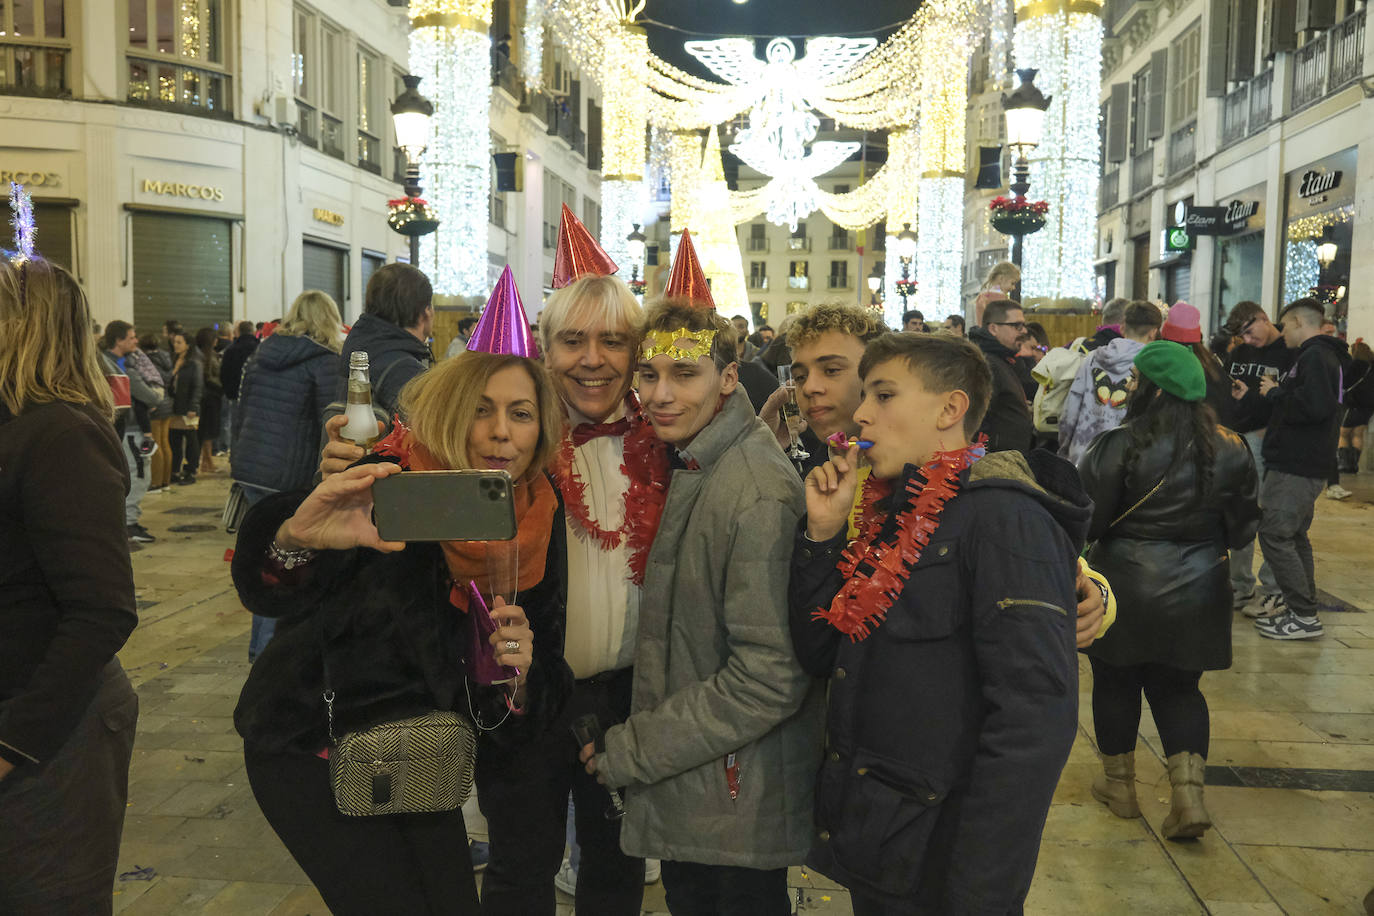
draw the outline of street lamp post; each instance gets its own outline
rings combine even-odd
[[[644,257],[647,238],[640,228],[640,224],[634,222],[632,231],[626,238],[631,261],[631,267],[632,273],[631,284],[632,290],[639,279],[640,264]]]
[[[1013,154],[1013,180],[1008,187],[1014,196],[1013,204],[1026,205],[1025,196],[1030,187],[1027,154],[1039,145],[1042,135],[1045,114],[1051,100],[1034,85],[1035,69],[1018,69],[1017,74],[1021,83],[1009,96],[1004,95],[1002,100],[1006,122],[1008,145]],[[1020,267],[1022,263],[1022,242],[1024,235],[1038,230],[1043,224],[1043,217],[1038,222],[1015,218],[1009,220],[1008,230],[1001,230],[1013,236],[1012,262]]]
[[[896,249],[901,265],[901,278],[898,284],[898,292],[902,301],[903,311],[905,311],[909,295],[910,273],[911,265],[916,253],[918,238],[916,233],[911,230],[910,223],[904,223],[904,228],[896,237]]]
[[[403,79],[406,89],[392,102],[391,109],[398,144],[407,160],[404,188],[408,200],[416,200],[421,193],[419,165],[421,156],[426,150],[434,104],[417,91],[422,78],[414,75],[405,75]],[[435,231],[440,223],[429,216],[427,209],[408,204],[404,213],[393,212],[390,223],[395,230],[409,237],[409,254],[411,266],[419,266],[419,237]]]

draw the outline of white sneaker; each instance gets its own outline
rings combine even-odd
[[[1287,612],[1287,605],[1281,593],[1277,592],[1262,596],[1259,601],[1247,605],[1241,609],[1241,613],[1245,616],[1253,619],[1275,617]]]
[[[577,876],[569,859],[564,858],[559,871],[555,874],[554,882],[557,889],[570,896],[575,896]]]
[[[1332,484],[1323,491],[1323,496],[1333,500],[1343,500],[1354,494],[1338,484]]]
[[[661,875],[661,867],[660,860],[651,858],[645,860],[645,884],[649,885],[659,882]]]

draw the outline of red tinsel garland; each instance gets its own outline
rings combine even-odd
[[[877,544],[885,516],[878,504],[891,495],[891,483],[869,476],[860,503],[859,537],[843,552],[837,568],[845,577],[846,581],[828,609],[817,609],[812,616],[825,621],[855,642],[864,639],[883,621],[937,527],[944,504],[958,492],[958,474],[985,454],[986,449],[981,442],[960,450],[936,453],[934,460],[920,469],[918,476],[926,482],[922,485],[914,476],[906,485],[907,495],[916,497],[909,507],[898,514],[896,535],[889,544]],[[860,572],[860,565],[870,566],[872,573]]]
[[[552,471],[553,478],[563,496],[566,514],[604,550],[613,550],[625,542],[630,553],[629,565],[631,582],[643,586],[647,561],[665,504],[670,468],[666,444],[654,434],[652,427],[642,413],[637,399],[631,392],[626,401],[626,411],[632,426],[624,437],[624,454],[621,470],[630,482],[624,498],[624,517],[619,528],[612,530],[604,528],[591,519],[585,498],[586,483],[576,473],[573,458],[574,449],[569,434],[563,437]]]

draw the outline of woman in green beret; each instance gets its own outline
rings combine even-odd
[[[1257,481],[1253,460],[1244,439],[1219,425],[1214,411],[1204,402],[1207,379],[1192,351],[1175,342],[1157,341],[1146,345],[1134,359],[1135,383],[1123,425],[1095,438],[1078,467],[1095,509],[1089,531],[1089,563],[1108,578],[1118,599],[1118,618],[1112,629],[1086,650],[1092,664],[1094,726],[1104,769],[1092,786],[1093,795],[1120,817],[1140,816],[1135,792],[1134,758],[1143,692],[1158,728],[1172,786],[1172,804],[1161,831],[1169,839],[1198,838],[1211,824],[1203,802],[1203,778],[1209,738],[1209,713],[1199,685],[1202,672],[1230,667],[1232,600],[1226,552],[1249,542],[1258,528]]]

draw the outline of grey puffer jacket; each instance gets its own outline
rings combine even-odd
[[[318,463],[324,409],[331,401],[335,390],[338,354],[308,337],[273,334],[259,345],[244,367],[232,428],[231,473],[235,481],[275,491],[289,491],[309,488]]]
[[[794,531],[805,506],[802,485],[768,429],[758,420],[741,388],[686,450],[694,464],[673,474],[661,523],[649,558],[641,608],[630,719],[606,732],[597,760],[599,773],[613,786],[626,787],[620,845],[630,855],[770,870],[801,862],[810,844],[814,782],[821,755],[823,696],[820,682],[802,671],[789,638],[787,595]],[[738,797],[731,799],[725,762],[733,751],[738,768]]]

